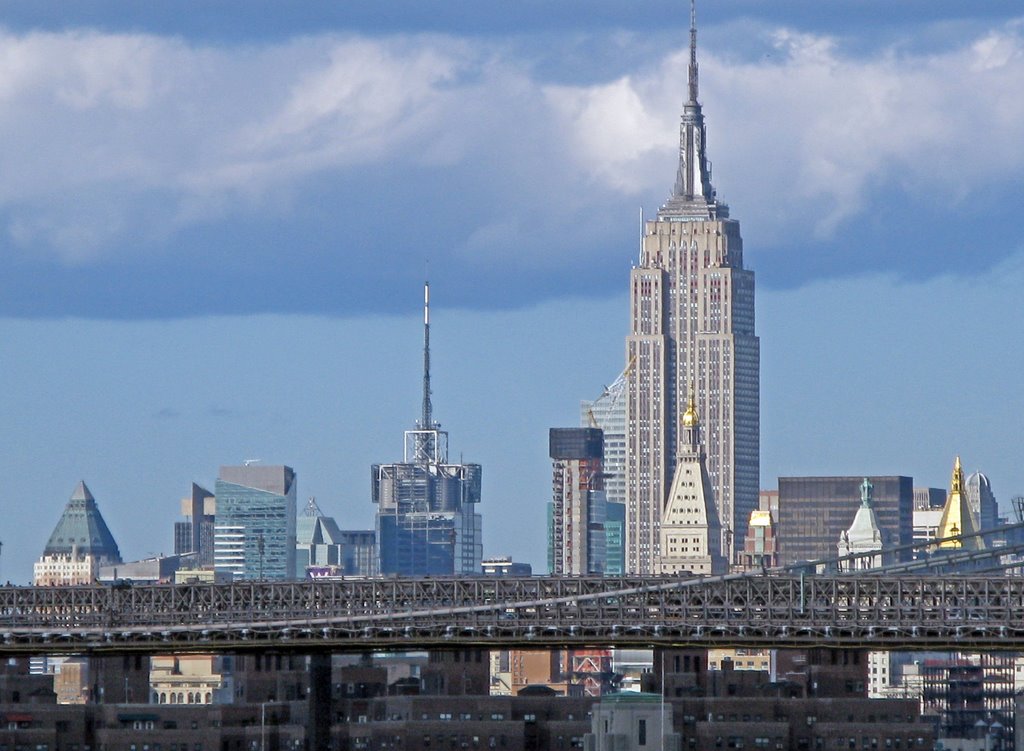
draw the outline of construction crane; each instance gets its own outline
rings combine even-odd
[[[636,360],[636,356],[632,354],[625,368],[613,382],[610,386],[605,386],[600,397],[591,404],[595,403],[601,399],[611,396],[611,400],[609,404],[609,408],[614,407],[625,388],[625,383],[631,372]],[[590,423],[591,427],[596,428],[600,427],[594,414],[592,406],[586,409],[587,418]]]
[[[634,353],[630,358],[623,372],[616,378],[611,387],[606,388],[606,392],[610,393],[611,389],[615,389],[611,404],[613,407],[617,402],[625,386],[625,383],[629,376],[632,370],[636,360],[636,356]]]

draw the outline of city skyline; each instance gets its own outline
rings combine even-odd
[[[455,18],[443,45],[437,27],[401,28],[402,40],[361,24],[205,36],[168,19],[62,18],[14,5],[4,34],[20,65],[7,64],[0,276],[0,413],[8,438],[0,457],[11,495],[1,530],[0,578],[24,583],[72,488],[86,480],[127,559],[172,549],[170,529],[191,481],[210,487],[218,466],[257,457],[295,467],[302,487],[346,528],[369,527],[367,467],[400,451],[393,437],[414,415],[418,387],[417,292],[428,256],[442,304],[438,312],[436,403],[468,460],[484,465],[484,552],[542,562],[548,484],[547,427],[577,424],[579,399],[595,397],[622,369],[628,304],[621,292],[636,254],[636,208],[652,212],[664,197],[685,83],[686,9],[625,20],[603,5],[585,29],[538,18],[503,35]],[[762,337],[762,487],[780,475],[909,474],[918,485],[944,485],[952,456],[989,475],[1002,508],[1024,488],[1013,441],[1023,405],[1013,379],[1022,358],[1013,348],[1017,295],[1024,273],[1020,220],[1021,106],[1005,96],[1022,77],[1021,20],[1008,2],[978,11],[938,2],[920,17],[874,21],[845,4],[811,23],[805,3],[781,3],[769,16],[738,2],[709,4],[701,13],[703,104],[712,113],[715,174],[744,230],[749,266],[758,270],[758,332]],[[270,115],[185,131],[176,142],[159,126],[210,108],[209,101],[270,70],[279,131],[254,158],[250,142],[226,143]],[[393,95],[351,129],[338,108],[367,99],[321,98],[359,60],[379,62],[368,88]],[[368,217],[366,253],[348,251],[362,236],[336,234],[325,216]],[[166,62],[178,71],[210,73],[211,86],[185,100],[180,82],[159,75]],[[550,326],[569,317],[590,324],[569,346]],[[128,59],[146,61],[134,78],[114,75]],[[596,216],[573,245],[562,230]],[[422,98],[389,86],[404,75]],[[410,197],[425,196],[424,211],[408,215]],[[465,196],[461,213],[439,195]],[[486,97],[501,83],[503,110]],[[364,151],[354,167],[346,138]],[[898,231],[880,242],[898,208]],[[457,366],[473,340],[472,367]],[[388,265],[373,262],[390,248],[398,250]],[[137,539],[156,526],[161,540]],[[551,38],[573,42],[551,53]],[[380,267],[394,270],[381,287]]]

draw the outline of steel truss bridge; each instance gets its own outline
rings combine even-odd
[[[305,653],[471,648],[622,646],[627,647],[723,647],[1024,650],[1024,578],[1005,576],[917,576],[867,575],[808,576],[764,574],[695,579],[619,577],[439,578],[377,579],[310,582],[0,588],[0,655],[62,653],[294,651]]]

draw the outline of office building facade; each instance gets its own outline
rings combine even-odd
[[[214,570],[228,572],[237,580],[292,580],[296,578],[296,503],[297,479],[294,470],[286,466],[265,466],[253,464],[242,466],[222,466],[215,487],[216,509],[214,532]]]
[[[624,397],[629,367],[611,385],[604,388],[601,395],[593,401],[581,400],[581,427],[601,429],[603,438],[603,469],[606,500],[610,503],[626,504],[626,402]]]
[[[980,472],[973,472],[966,477],[965,488],[968,502],[981,530],[990,530],[995,528],[999,523],[998,504],[988,477]]]
[[[341,530],[341,560],[340,564],[344,575],[368,577],[379,574],[376,535],[375,530]]]
[[[213,566],[215,512],[216,506],[214,494],[192,482],[189,496],[181,500],[181,511],[186,520],[174,524],[174,555],[183,556],[193,555],[187,559],[187,568],[209,568]]]
[[[600,428],[603,436],[603,471],[606,506],[605,537],[606,560],[604,573],[610,575],[623,575],[626,571],[625,521],[626,495],[626,402],[624,397],[629,367],[610,385],[606,386],[599,397],[593,401],[581,400],[581,427]]]
[[[605,575],[624,575],[626,571],[625,518],[625,504],[608,502],[606,506],[605,535]]]
[[[706,153],[706,131],[698,93],[695,19],[691,20],[688,97],[683,107],[677,178],[671,194],[654,219],[644,223],[639,261],[630,274],[630,332],[626,341],[626,532],[629,572],[639,574],[653,573],[662,552],[660,527],[678,450],[680,418],[685,410],[688,388],[693,384],[697,409],[704,419],[708,470],[722,525],[722,551],[730,561],[734,545],[742,545],[750,513],[757,508],[759,487],[759,341],[755,333],[753,273],[744,268],[739,222],[730,218],[728,207],[718,200],[711,181],[711,166]]]
[[[784,565],[798,562],[836,558],[838,541],[843,532],[847,531],[862,504],[861,487],[865,477],[861,475],[841,477],[779,477],[778,525],[779,562]],[[872,506],[884,548],[911,544],[913,537],[913,479],[905,476],[868,476],[872,489]],[[897,560],[909,560],[910,550],[895,553]]]
[[[314,498],[310,498],[297,521],[296,548],[296,570],[300,578],[323,578],[337,576],[367,577],[377,575],[376,533],[372,530],[341,530],[334,519],[323,514]]]
[[[483,559],[482,564],[482,573],[486,576],[509,577],[521,577],[532,576],[532,565],[528,563],[513,561],[510,556],[495,556]]]
[[[946,498],[947,491],[943,488],[921,487],[914,487],[914,510],[920,510],[941,509],[944,505]]]

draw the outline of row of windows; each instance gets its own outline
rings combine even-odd
[[[450,748],[454,749],[471,748],[504,748],[509,744],[506,735],[491,735],[485,738],[480,736],[438,734],[434,736],[423,734],[421,748]],[[365,737],[356,737],[352,739],[353,749],[387,749],[404,747],[402,736],[396,736],[371,738]],[[583,741],[581,736],[573,736],[567,737],[560,735],[552,739],[554,749],[583,748]]]
[[[165,704],[207,704],[212,703],[212,693],[207,691],[204,695],[202,692],[165,692],[162,691],[153,695],[154,703]]]
[[[837,737],[831,745],[826,738],[818,737],[814,738],[814,749],[834,748],[849,749],[910,749],[927,747],[924,737],[892,737],[880,738],[876,736],[863,736],[858,746],[858,739],[853,737]],[[741,749],[747,747],[747,738],[740,736],[716,736],[715,741],[715,748]],[[749,739],[751,747],[758,748],[770,748],[772,744],[772,739],[762,736]],[[810,749],[810,744],[808,739],[798,739],[797,748]],[[785,748],[784,739],[777,736],[774,740],[776,750]]]

